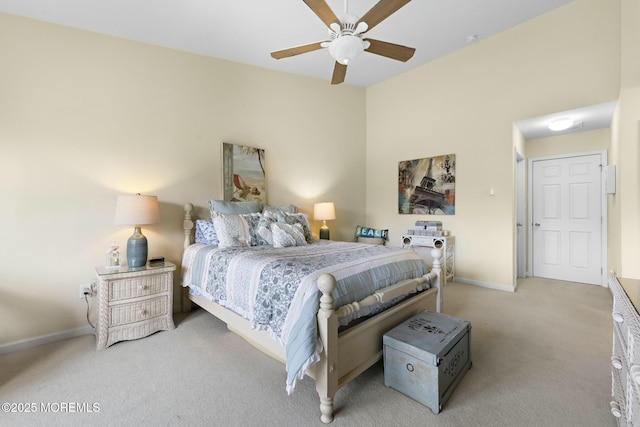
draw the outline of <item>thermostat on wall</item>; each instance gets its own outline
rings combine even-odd
[[[616,194],[616,165],[607,165],[605,169],[605,194]]]

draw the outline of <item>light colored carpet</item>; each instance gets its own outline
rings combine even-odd
[[[36,413],[0,413],[0,425],[22,426],[81,425],[155,426],[166,425],[211,426],[288,426],[319,425],[319,403],[312,380],[301,381],[292,396],[286,395],[284,366],[259,352],[227,329],[223,323],[200,309],[185,315],[175,315],[177,329],[157,333],[144,339],[119,343],[102,351],[96,351],[94,336],[80,337],[0,357],[0,401],[29,405]],[[612,300],[608,290],[600,287],[530,278],[521,281],[516,293],[508,293],[455,283],[446,286],[444,312],[470,321],[472,325],[471,359],[474,363],[440,414],[435,415],[427,408],[398,392],[384,386],[383,367],[380,362],[337,393],[334,426],[615,426],[615,421],[609,410],[611,389],[610,364],[612,333],[611,309]],[[74,403],[76,411],[90,407],[95,411],[89,413],[71,412]]]

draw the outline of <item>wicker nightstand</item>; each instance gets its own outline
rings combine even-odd
[[[173,272],[177,267],[173,264],[165,262],[163,266],[151,267],[150,266],[130,269],[126,266],[120,269],[112,270],[101,267],[96,268],[98,283],[98,319],[96,327],[97,349],[103,349],[119,341],[136,339],[145,337],[157,331],[174,329],[172,314],[173,298]]]

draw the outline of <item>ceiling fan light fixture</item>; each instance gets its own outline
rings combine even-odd
[[[351,35],[342,35],[332,41],[329,47],[329,52],[334,59],[341,64],[347,65],[353,61],[364,49],[363,42],[360,37]]]

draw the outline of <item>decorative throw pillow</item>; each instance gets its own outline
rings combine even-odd
[[[267,215],[261,215],[256,227],[256,240],[258,246],[273,246],[273,239],[271,227],[276,221],[272,218]]]
[[[293,225],[282,223],[273,223],[271,228],[273,239],[273,246],[276,248],[280,248],[296,246],[302,246],[307,244],[306,240],[303,233],[302,228],[299,224]]]
[[[259,223],[262,217],[261,213],[253,213],[249,214],[245,214],[239,215],[246,220],[249,229],[249,233],[251,237],[250,246],[256,246],[262,244],[260,237],[257,232]]]
[[[231,215],[255,213],[259,213],[262,211],[262,207],[261,203],[252,201],[235,202],[220,200],[209,200],[211,216],[213,218],[221,214],[224,215]]]
[[[252,245],[252,239],[250,227],[244,215],[219,215],[213,218],[213,221],[219,242],[218,246],[221,248],[234,247],[247,247]]]
[[[308,218],[306,214],[300,213],[293,214],[282,212],[278,212],[277,217],[278,223],[283,223],[291,225],[299,224],[302,228],[303,232],[306,242],[311,242],[312,237],[311,232],[311,228],[309,224]]]
[[[376,238],[381,239],[385,241],[387,240],[388,233],[388,229],[376,229],[368,227],[362,227],[358,225],[356,228],[355,236],[357,240],[360,238]]]
[[[219,242],[216,233],[214,224],[212,220],[201,220],[196,220],[195,242],[210,245],[217,245]]]

